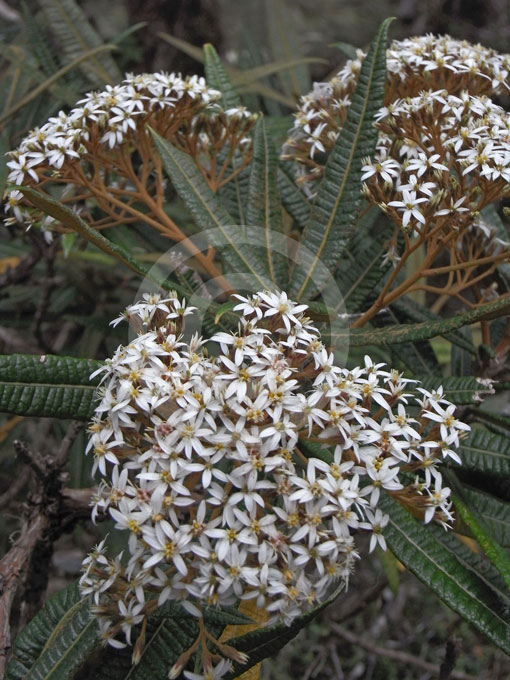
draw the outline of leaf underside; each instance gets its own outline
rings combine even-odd
[[[409,513],[395,501],[385,494],[380,503],[382,509],[391,516],[384,534],[390,548],[397,558],[438,596],[442,601],[468,621],[506,653],[510,655],[510,610],[488,579],[484,576],[470,563],[457,558],[456,551],[447,548],[443,541],[444,530],[438,526],[424,525],[411,517]]]

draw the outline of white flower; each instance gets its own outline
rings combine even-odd
[[[383,514],[379,508],[374,512],[367,508],[366,512],[368,523],[372,531],[370,541],[369,552],[372,552],[379,543],[382,550],[386,551],[386,542],[382,532],[387,525],[390,517],[386,514]]]
[[[404,190],[402,193],[402,201],[392,201],[387,204],[389,206],[398,208],[398,211],[403,213],[402,220],[402,224],[404,228],[407,227],[413,217],[419,222],[424,224],[426,221],[424,216],[417,207],[421,203],[427,202],[428,199],[423,197],[417,197],[415,191],[410,191]]]
[[[362,167],[362,175],[360,179],[363,182],[375,175],[380,175],[383,180],[392,184],[394,178],[398,178],[400,176],[401,168],[398,162],[394,158],[381,161],[375,161],[372,163],[368,163]]]

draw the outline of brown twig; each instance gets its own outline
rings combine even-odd
[[[348,642],[353,645],[360,647],[370,653],[387,658],[402,664],[411,665],[420,668],[438,678],[440,671],[440,666],[426,661],[420,658],[406,652],[384,648],[367,639],[365,635],[359,636],[345,629],[333,621],[330,624],[333,631],[339,635]],[[453,680],[480,680],[478,677],[470,675],[460,671],[452,671],[450,677]]]
[[[32,451],[24,442],[14,441],[14,447],[19,457],[28,467],[20,479],[31,470],[34,474],[34,489],[23,506],[25,516],[20,536],[0,561],[0,678],[4,674],[11,647],[11,614],[15,599],[20,599],[29,615],[38,607],[41,594],[46,588],[48,577],[48,566],[53,550],[53,542],[80,518],[89,514],[88,506],[92,490],[67,490],[63,488],[66,476],[63,468],[71,446],[82,425],[73,423],[68,429],[60,447],[54,455],[43,456],[40,452]],[[7,501],[11,500],[21,488],[18,482],[15,491],[11,488],[0,500],[8,495]]]
[[[41,513],[27,519],[20,537],[0,562],[0,677],[4,677],[5,670],[11,647],[10,615],[13,603],[23,576],[26,572],[31,557],[35,551],[36,547],[49,527],[50,520],[48,515]]]
[[[0,495],[0,508],[3,508],[9,505],[9,504],[26,485],[30,477],[30,471],[28,468],[24,468],[19,476],[14,480],[10,486],[4,493]]]

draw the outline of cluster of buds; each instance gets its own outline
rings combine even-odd
[[[366,356],[364,366],[352,369],[338,367],[306,313],[308,306],[290,301],[285,294],[265,291],[238,300],[239,325],[236,332],[219,332],[207,341],[195,336],[185,344],[182,334],[186,317],[195,311],[173,295],[164,300],[155,294],[130,307],[117,321],[128,318],[139,334],[106,362],[88,448],[94,455],[94,468],[102,477],[92,515],[109,514],[117,529],[129,532],[129,558],[107,558],[103,542],[84,560],[81,591],[92,598],[103,639],[117,648],[133,643],[133,630],[136,626],[135,661],[143,648],[146,618],[167,601],[176,601],[200,622],[200,635],[171,670],[170,677],[177,677],[201,641],[205,677],[219,677],[230,669],[230,659],[241,660],[237,651],[210,636],[203,623],[204,607],[228,605],[251,599],[269,614],[268,622],[289,622],[325,599],[334,587],[347,582],[358,555],[354,541],[355,532],[370,533],[370,548],[386,547],[383,531],[389,519],[378,506],[381,492],[389,493],[427,522],[438,521],[447,529],[452,521],[450,490],[442,484],[440,465],[446,457],[461,463],[456,451],[460,437],[469,427],[455,418],[454,407],[440,391],[432,394]],[[206,641],[211,640],[222,656],[208,652]]]
[[[62,185],[61,201],[72,205],[96,228],[100,229],[120,223],[153,218],[156,226],[160,216],[164,183],[160,161],[150,135],[149,126],[162,137],[193,157],[207,182],[215,191],[241,170],[251,159],[250,133],[256,118],[242,107],[223,110],[218,103],[220,92],[208,87],[203,77],[193,76],[185,78],[173,73],[127,74],[123,83],[107,87],[104,91],[88,93],[68,114],[62,111],[24,138],[18,148],[10,152],[8,181],[13,184],[34,186],[47,190],[49,185]],[[6,210],[12,214],[8,220],[54,228],[58,227],[27,203],[21,192],[14,190],[7,193]],[[99,220],[91,208],[99,208],[103,215]],[[166,224],[167,235],[175,237],[171,225]],[[236,168],[232,169],[230,161],[236,151]],[[137,208],[142,202],[147,206],[141,211]]]

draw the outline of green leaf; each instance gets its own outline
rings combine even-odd
[[[88,225],[80,216],[65,205],[41,192],[29,187],[20,186],[18,188],[33,205],[60,222],[67,227],[81,235],[84,239],[109,255],[113,256],[141,276],[147,277],[149,271],[143,264],[139,262],[127,251],[122,246],[114,244],[113,242],[106,238],[98,231]]]
[[[282,202],[285,208],[300,229],[304,229],[310,217],[311,204],[296,184],[294,176],[294,168],[292,163],[288,162],[281,162],[278,171],[278,184]]]
[[[295,100],[282,94],[276,90],[261,83],[255,82],[256,78],[260,78],[260,72],[255,69],[249,69],[245,71],[228,65],[222,66],[222,69],[230,79],[231,84],[235,86],[239,94],[241,91],[258,93],[272,101],[276,101],[285,105],[286,107],[295,108]],[[199,62],[204,64],[204,54],[203,50],[189,42],[168,34],[161,32],[157,36]],[[272,72],[277,72],[281,70],[283,66],[282,62],[271,62],[268,64],[261,65],[261,69],[266,69]],[[305,58],[307,59],[291,60],[290,64],[298,64],[318,61],[322,62],[325,60]],[[274,113],[279,113],[278,108]],[[214,80],[214,73],[211,78]],[[207,83],[211,86],[211,81]],[[208,82],[210,76],[207,76]]]
[[[329,464],[333,463],[334,459],[333,455],[327,446],[323,444],[305,439],[299,439],[298,449],[308,458],[317,458]]]
[[[412,518],[409,513],[386,494],[380,500],[381,509],[391,515],[384,534],[390,548],[399,560],[451,608],[472,624],[495,644],[510,655],[510,632],[509,611],[503,604],[497,594],[483,578],[460,562],[456,556],[445,548],[437,535],[445,531],[438,527],[426,526]]]
[[[126,249],[106,238],[98,231],[87,224],[80,216],[65,205],[54,199],[30,187],[18,186],[17,188],[29,199],[32,204],[82,236],[85,240],[98,248],[105,253],[114,257],[143,278],[148,279],[165,290],[175,290],[180,295],[185,296],[186,292],[174,281],[170,281],[164,276],[157,275],[131,255]],[[209,304],[204,300],[204,304]]]
[[[386,249],[385,243],[393,230],[393,226],[386,219],[374,238],[371,233],[375,223],[381,215],[381,211],[373,205],[364,216],[358,221],[355,232],[339,261],[335,277],[343,297],[343,302],[350,313],[362,311],[365,301],[376,292],[377,287],[391,267],[390,263],[382,266],[382,259]]]
[[[506,226],[499,214],[495,203],[489,203],[481,212],[481,216],[486,223],[495,230],[495,236],[505,242],[508,243],[510,235]],[[498,264],[498,270],[502,272],[507,278],[510,278],[510,264],[506,262]]]
[[[476,403],[483,399],[483,395],[492,394],[493,390],[483,385],[477,378],[470,376],[461,376],[433,377],[429,376],[421,379],[421,387],[430,391],[436,391],[441,385],[444,389],[446,398],[454,403],[458,405],[464,405]]]
[[[441,317],[433,312],[426,306],[419,303],[415,300],[401,298],[391,303],[390,310],[394,311],[400,323],[409,322],[422,322],[439,320]],[[443,336],[454,345],[474,355],[475,351],[472,342],[466,339],[465,335],[462,329],[454,330]]]
[[[29,9],[25,0],[22,0],[21,5],[26,33],[31,52],[35,57],[42,70],[46,76],[50,76],[58,70],[58,65],[53,51],[49,46],[47,36],[43,31],[41,27],[41,23]]]
[[[510,437],[510,417],[508,416],[498,414],[481,407],[472,411],[475,416],[477,422],[482,423],[492,432],[506,437]]]
[[[446,334],[453,330],[484,320],[489,320],[510,313],[510,298],[506,296],[494,302],[487,303],[473,310],[457,316],[414,324],[400,324],[396,326],[368,330],[358,329],[347,329],[333,335],[339,341],[349,341],[351,346],[376,345],[381,347],[408,342],[414,342]]]
[[[8,668],[6,680],[43,680],[69,680],[73,678],[103,680],[145,680],[166,680],[168,672],[182,652],[189,648],[198,635],[198,622],[177,603],[170,602],[159,608],[148,620],[146,642],[139,665],[133,666],[131,661],[132,647],[120,650],[99,645],[97,621],[90,617],[90,599],[80,597],[78,585],[74,583],[48,600],[47,604],[28,625],[15,641],[12,659]],[[252,623],[251,619],[232,607],[206,607],[204,613],[204,619],[213,635],[219,636],[226,625],[243,625]]]
[[[333,47],[339,50],[347,59],[354,60],[357,58],[357,48],[349,43],[343,41],[339,41],[330,44],[329,47]]]
[[[322,611],[336,600],[343,587],[343,583],[326,601],[318,605],[308,612],[294,619],[289,626],[278,624],[257,629],[239,637],[228,640],[228,644],[249,655],[248,663],[243,665],[235,664],[232,672],[225,676],[225,680],[232,680],[262,660],[273,656],[291,640],[312,620]]]
[[[147,621],[146,642],[139,664],[135,666],[131,664],[132,648],[117,651],[109,647],[100,651],[87,665],[86,674],[81,675],[75,680],[88,680],[92,677],[96,680],[147,680],[167,680],[169,671],[182,653],[188,649],[197,638],[199,631],[198,620],[192,617],[177,603],[169,602],[157,610]],[[209,607],[204,610],[204,618],[208,629],[215,637],[219,637],[225,625],[245,625],[253,621],[232,607],[215,608]]]
[[[75,59],[94,48],[102,46],[103,42],[100,36],[91,25],[83,11],[74,0],[37,0],[42,8],[53,33],[57,36],[62,52],[70,59]],[[81,69],[94,85],[100,85],[119,82],[122,78],[122,74],[111,57],[104,54],[100,59],[93,57]]]
[[[299,300],[305,296],[311,299],[319,288],[316,273],[320,261],[333,273],[339,260],[354,231],[361,198],[361,174],[362,160],[373,154],[379,133],[374,125],[374,116],[383,103],[386,80],[386,46],[388,27],[392,19],[387,19],[383,23],[364,60],[345,124],[329,156],[324,175],[315,200],[309,222],[304,233],[304,242],[307,250],[299,249],[297,262],[292,274],[290,294]],[[311,252],[312,257],[304,255]]]
[[[250,166],[248,163],[235,177],[219,188],[216,195],[219,200],[226,211],[233,219],[233,223],[243,226],[247,224],[246,209],[248,199],[250,171]],[[241,164],[240,152],[236,148],[230,166],[232,172]],[[224,149],[219,155],[218,162],[223,163],[226,150]]]
[[[476,577],[485,582],[490,589],[496,593],[497,599],[506,620],[510,611],[510,594],[500,574],[485,556],[482,552],[475,552],[470,548],[452,531],[446,531],[434,525],[431,529],[434,536],[449,553],[465,568],[475,573]]]
[[[27,416],[53,417],[88,421],[94,410],[95,391],[100,379],[89,380],[90,374],[102,365],[99,361],[49,355],[30,355],[14,354],[0,356],[0,411]]]
[[[470,327],[466,327],[456,331],[464,336],[466,343],[470,345],[470,349],[469,351],[453,343],[451,347],[451,372],[456,375],[462,375],[466,376],[471,375],[472,372],[473,356],[475,352],[474,346],[472,340],[472,333]]]
[[[7,160],[6,155],[9,149],[8,139],[5,132],[0,135],[0,195],[3,196],[7,180],[8,170],[6,163]]]
[[[500,500],[494,496],[474,488],[463,485],[463,494],[467,505],[481,518],[496,541],[501,545],[505,547],[510,547],[510,503]]]
[[[492,539],[485,529],[482,522],[475,516],[456,493],[452,495],[452,499],[457,512],[462,521],[469,527],[481,548],[491,562],[500,573],[508,589],[510,589],[510,560],[502,546]],[[462,492],[462,487],[459,486]]]
[[[13,648],[13,655],[7,669],[5,680],[69,680],[84,663],[98,642],[98,626],[96,620],[89,617],[89,604],[87,599],[81,599],[77,582],[50,597],[42,609],[15,640]]]
[[[277,184],[277,173],[278,161],[272,141],[268,134],[264,118],[262,115],[257,122],[254,132],[253,149],[253,157],[251,167],[247,213],[247,224],[262,229],[265,235],[264,250],[267,260],[267,266],[271,280],[276,286],[285,289],[288,281],[288,269],[284,251],[282,252],[283,239],[282,234],[282,209]]]
[[[265,5],[267,33],[272,54],[274,58],[278,60],[292,62],[299,57],[301,44],[293,25],[293,16],[282,0],[266,0]],[[300,94],[304,94],[311,89],[310,77],[307,69],[301,65],[296,64],[279,73],[279,77],[285,92],[291,97],[296,99]]]
[[[464,438],[460,440],[459,456],[462,460],[462,467],[468,470],[472,470],[495,476],[510,476],[510,439],[506,436],[491,433],[480,427],[473,427],[470,433]]]
[[[212,245],[221,249],[224,258],[238,275],[246,277],[250,286],[257,286],[260,291],[271,285],[267,268],[257,253],[253,243],[248,243],[242,228],[234,223],[233,219],[224,209],[218,199],[207,185],[200,172],[190,157],[174,147],[167,141],[151,130],[157,149],[161,155],[164,167],[178,194],[183,199],[199,226],[204,230],[204,234]]]
[[[326,59],[315,57],[304,57],[302,58],[295,58],[266,63],[254,67],[241,70],[232,77],[232,83],[238,87],[248,85],[258,80],[266,77],[296,67],[316,63],[327,65],[328,61]],[[310,87],[306,85],[300,89],[305,93]]]
[[[11,108],[0,117],[0,125],[17,113],[44,92],[52,87],[58,80],[81,64],[102,53],[115,50],[117,49],[115,45],[105,44],[91,49],[77,57],[56,72],[35,88],[31,88],[29,92],[15,103]]]
[[[287,139],[289,130],[292,126],[293,122],[293,118],[291,116],[277,115],[265,115],[265,121],[268,134],[271,138],[277,150],[281,150],[280,149]]]
[[[428,340],[423,340],[412,342],[399,344],[390,347],[390,353],[392,365],[399,367],[403,365],[406,371],[412,374],[413,377],[430,376],[442,376],[442,371],[436,354],[431,344]],[[401,320],[395,310],[390,307],[386,312],[381,314],[382,320],[387,315],[392,321],[391,328],[395,323],[399,324]],[[384,327],[390,327],[390,325],[385,325],[381,323]],[[376,323],[378,317],[372,321]]]
[[[241,107],[242,103],[229,75],[222,63],[214,47],[210,44],[206,44],[203,49],[205,74],[208,85],[220,91],[222,96],[220,102],[224,110]],[[238,174],[229,182],[218,190],[218,194],[228,212],[241,224],[246,224],[245,209],[248,185],[248,169],[244,168],[242,172]],[[230,166],[234,172],[241,163],[237,149],[231,160]],[[228,150],[223,150],[220,159],[222,162]]]
[[[207,44],[203,47],[205,77],[209,86],[220,91],[222,95],[220,102],[224,109],[236,108],[241,106],[241,100],[234,87],[231,80],[224,67],[213,45]]]

